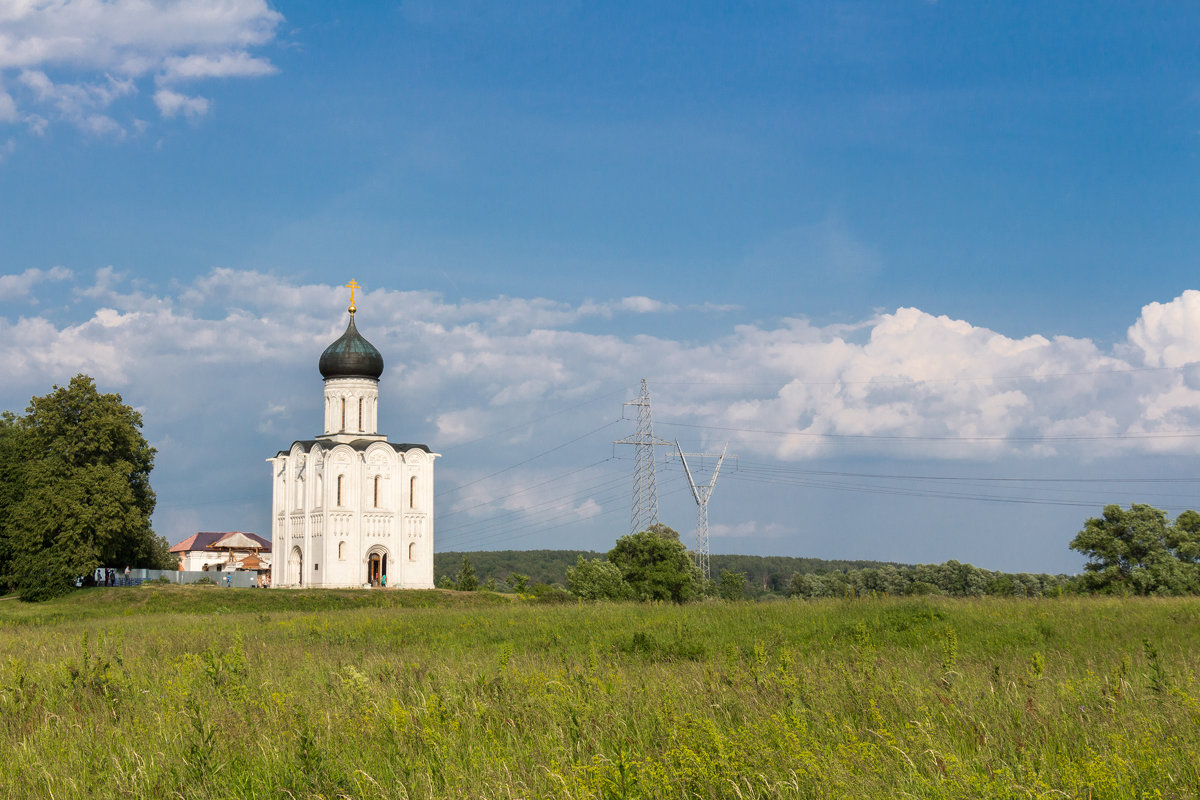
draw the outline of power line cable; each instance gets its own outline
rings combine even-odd
[[[503,531],[476,539],[469,539],[455,546],[461,547],[464,545],[476,547],[494,542],[498,539],[506,542],[541,534],[577,523],[579,521],[573,518],[565,522],[533,528],[523,527],[520,533],[511,534],[507,531]],[[619,504],[588,517],[589,520],[608,515],[624,510]],[[683,492],[687,487],[681,485],[676,488],[663,492],[661,497],[669,497]],[[615,494],[607,503],[616,503],[623,494]],[[549,519],[553,521],[562,518],[566,514],[561,514]]]
[[[461,520],[444,533],[453,534],[465,531],[496,528],[518,522],[517,518],[549,508],[559,509],[563,504],[570,504],[595,493],[610,491],[626,479],[624,475],[616,475],[551,497],[524,508],[502,511],[491,516],[470,520]],[[497,498],[491,505],[496,505],[505,498]]]
[[[731,473],[730,479],[768,484],[847,491],[869,494],[876,494],[943,499],[950,499],[1028,505],[1047,505],[1095,508],[1098,502],[1102,505],[1104,501],[1048,498],[1016,497],[966,493],[947,491],[933,491],[913,489],[901,487],[889,487],[839,483],[830,481],[815,481],[799,479],[786,480],[747,476],[741,473]]]
[[[910,435],[825,433],[801,431],[785,431],[696,424],[659,420],[658,424],[676,427],[781,436],[795,436],[818,439],[910,442],[908,441],[933,442],[1057,442],[1083,441],[1188,438],[1200,437],[1200,430],[1166,432],[1048,436],[930,436]]]
[[[528,426],[578,409],[599,401],[624,393],[626,389],[620,389],[593,398],[573,406],[539,416],[537,419],[517,424],[495,431],[491,431],[473,439],[443,448],[443,452],[449,452],[492,437]]]
[[[784,383],[776,382],[740,382],[655,380],[656,385],[707,386],[729,386],[733,387],[754,386],[777,387],[782,388],[794,384],[809,386],[876,385],[977,382],[1016,380],[1036,380],[1055,378],[1174,371],[1181,371],[1191,364],[1178,366],[1118,368],[1107,370],[1087,370],[1050,373],[1035,373],[1020,375],[985,376],[946,378],[881,378],[858,380],[845,380],[811,381],[794,378]]]
[[[438,522],[465,512],[517,496],[549,484],[559,481],[576,474],[596,467],[614,459],[609,457],[580,468],[561,474],[542,482],[505,495],[493,497],[470,506],[463,507],[437,517]]]
[[[495,520],[476,529],[466,526],[460,528],[452,539],[459,546],[472,545],[520,537],[525,530],[559,520],[580,521],[579,508],[568,498],[557,502],[544,504],[542,508],[525,510],[511,514],[503,515],[504,519]],[[595,502],[597,508],[612,510],[613,504],[619,502],[622,493],[619,485],[614,484],[602,492],[582,495]]]
[[[462,524],[452,530],[449,535],[452,540],[460,543],[464,541],[484,541],[506,536],[517,530],[523,530],[531,524],[568,517],[577,518],[578,510],[574,504],[585,498],[594,501],[598,507],[605,508],[622,496],[620,486],[628,476],[617,476],[612,479],[596,485],[582,488],[574,492],[545,501],[532,508],[505,512],[480,521],[478,526],[470,522]],[[674,484],[681,480],[681,476],[675,476]]]
[[[524,516],[547,507],[559,508],[562,504],[572,502],[577,498],[608,489],[624,480],[624,476],[616,476],[606,481],[579,489],[569,494],[557,496],[523,508],[506,511],[487,517],[475,520],[462,521],[458,525],[441,532],[445,535],[451,535],[460,531],[474,529],[494,523],[498,526],[514,521],[513,517]]]
[[[1200,477],[1190,478],[1185,477],[1151,478],[1091,477],[1087,478],[1069,477],[1056,477],[960,476],[872,473],[814,470],[799,467],[795,468],[761,462],[753,462],[739,461],[737,470],[763,469],[794,472],[802,474],[889,479],[927,480],[932,481],[954,481],[969,480],[1003,482],[1026,482],[1031,481],[1057,483],[1200,483]]]
[[[777,483],[789,483],[795,485],[817,485],[821,482],[815,478],[805,478],[801,476],[787,473],[776,473],[769,471],[746,470],[740,473],[746,481],[760,479]],[[1081,488],[1077,489],[1055,486],[1056,495],[1064,498],[1075,497],[1097,498],[1093,489]],[[1192,499],[1195,495],[1172,493],[1138,491],[1138,497],[1157,497],[1179,501],[1187,501]],[[964,488],[982,489],[995,486],[998,484],[966,479],[952,484]],[[906,488],[911,491],[931,491],[908,487],[890,487],[886,484],[845,483],[840,485],[851,486],[883,486],[889,488]],[[1000,484],[1002,485],[1037,492],[1040,486],[1033,484]],[[1106,503],[1105,498],[1091,500],[1102,505]],[[906,478],[894,478],[890,480],[904,482]],[[949,482],[939,482],[933,485],[945,486]]]
[[[1086,490],[1067,487],[1081,487],[1123,485],[1127,483],[1152,484],[1163,483],[1175,485],[1187,482],[1196,483],[1198,479],[1163,479],[1159,481],[1153,479],[1107,480],[1096,482],[1085,479],[1063,479],[1019,478],[1000,477],[996,478],[964,476],[957,477],[945,476],[926,476],[860,473],[793,469],[785,467],[772,467],[768,465],[756,465],[743,468],[742,472],[749,475],[811,477],[835,477],[925,483],[932,483],[936,485],[955,484],[966,486],[989,486],[1000,485],[1034,489],[1046,485],[1053,485],[1058,491],[1073,494],[1081,494]],[[1151,493],[1158,496],[1181,497],[1177,494]]]
[[[456,486],[438,493],[434,497],[441,497],[447,494],[454,492],[522,466],[544,456],[557,451],[621,422],[623,420],[615,419],[589,432],[509,466],[485,476]]]

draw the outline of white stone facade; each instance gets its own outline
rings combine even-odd
[[[325,435],[350,439],[366,436],[383,439],[374,433],[377,429],[378,393],[378,382],[373,378],[330,378],[325,380]]]
[[[223,564],[227,559],[227,555],[222,552],[189,552],[181,555],[179,569],[183,571],[202,571],[210,569],[215,570],[217,566]]]
[[[324,433],[311,440],[299,441],[269,460],[273,471],[271,586],[341,588],[385,585],[389,588],[433,588],[433,519],[435,454],[424,444],[392,444],[377,431],[378,381],[371,377],[326,377],[324,391]]]

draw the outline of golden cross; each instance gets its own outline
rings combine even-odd
[[[353,314],[356,310],[354,301],[355,295],[355,290],[362,287],[356,283],[354,279],[344,286],[351,289],[351,294],[349,312]]]

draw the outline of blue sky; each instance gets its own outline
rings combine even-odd
[[[352,277],[367,288],[358,322],[387,358],[381,425],[393,439],[426,441],[441,452],[439,547],[607,547],[627,526],[629,461],[606,460],[633,424],[615,422],[643,376],[650,381],[662,434],[692,450],[731,442],[745,470],[723,474],[711,507],[714,551],[931,561],[953,558],[1001,569],[1072,571],[1081,564],[1065,543],[1104,502],[1146,501],[1175,511],[1198,505],[1193,482],[1200,354],[1197,199],[1200,140],[1200,13],[1186,5],[877,3],[619,4],[136,2],[0,2],[0,333],[0,406],[15,409],[81,370],[146,411],[147,433],[158,447],[156,527],[175,542],[197,529],[266,529],[269,484],[262,458],[316,432],[321,404],[315,359],[344,323],[344,284]],[[694,514],[675,465],[663,464],[664,520],[690,535]]]

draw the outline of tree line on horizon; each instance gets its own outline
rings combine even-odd
[[[953,561],[930,565],[734,555],[711,555],[716,581],[702,577],[676,531],[662,524],[622,537],[607,554],[589,551],[485,551],[435,554],[435,573],[440,587],[522,592],[534,589],[547,596],[685,601],[713,595],[727,598],[800,597],[845,597],[869,594],[913,594],[1037,596],[1075,592],[1162,595],[1200,594],[1200,512],[1185,510],[1172,522],[1161,509],[1134,503],[1127,510],[1116,504],[1106,506],[1101,516],[1088,519],[1068,547],[1088,557],[1083,572],[1076,576],[996,572]],[[117,394],[100,394],[93,379],[81,373],[43,397],[33,397],[23,416],[0,411],[0,589],[33,601],[69,592],[78,577],[88,575],[99,565],[173,570],[179,564],[167,541],[150,528],[156,499],[149,480],[156,453],[141,433],[142,417]],[[452,564],[461,556],[456,577],[451,577]]]
[[[757,600],[787,597],[812,598],[881,595],[911,595],[1044,597],[1079,590],[1076,576],[991,571],[952,560],[939,564],[912,565],[876,562],[846,562],[750,556],[710,556],[715,579],[705,579],[697,573],[689,578],[682,575],[692,569],[677,558],[674,582],[689,587],[677,592],[653,590],[638,575],[631,578],[620,557],[591,551],[535,551],[534,568],[522,573],[521,551],[503,551],[498,559],[489,551],[447,553],[439,564],[442,577],[437,581],[440,588],[526,593],[533,592],[552,598],[558,591],[586,600],[652,599],[681,601],[710,597]],[[625,547],[645,548],[653,536],[671,543],[669,548],[692,563],[691,555],[679,541],[679,534],[663,524],[637,534]],[[801,561],[804,565],[785,574],[754,572],[763,561]],[[457,563],[457,574],[448,569],[451,556]],[[731,564],[745,569],[730,569]]]
[[[618,540],[617,547],[607,555],[590,551],[527,551],[534,558],[522,560],[523,551],[509,551],[438,554],[438,567],[445,567],[449,558],[463,559],[457,581],[442,570],[439,585],[448,588],[486,589],[523,592],[528,584],[563,590],[580,599],[668,599],[678,601],[716,595],[730,599],[760,599],[776,596],[809,598],[883,595],[914,595],[1042,597],[1073,593],[1096,593],[1175,596],[1200,593],[1200,513],[1188,509],[1171,522],[1162,510],[1143,504],[1132,504],[1128,510],[1114,504],[1106,506],[1101,517],[1090,518],[1068,546],[1088,558],[1081,575],[1012,573],[988,570],[951,560],[938,564],[829,561],[775,557],[712,555],[709,560],[718,579],[707,580],[678,560],[678,552],[687,553],[676,531],[660,524]],[[671,543],[659,560],[679,564],[671,580],[690,588],[669,593],[651,588],[630,569],[630,553],[660,548],[662,541]],[[480,585],[471,558],[477,559],[487,580]],[[792,566],[790,576],[768,568]],[[461,579],[464,568],[470,575],[465,585]]]
[[[605,558],[606,552],[568,549],[561,550],[540,549],[534,550],[460,551],[435,552],[435,572],[439,585],[448,586],[456,583],[463,556],[468,556],[482,586],[491,581],[501,592],[514,590],[510,576],[523,576],[529,586],[541,583],[566,587],[566,570],[574,566],[580,556],[589,559]],[[750,599],[785,595],[793,574],[841,572],[874,568],[910,566],[905,564],[867,560],[834,560],[804,557],[714,554],[709,557],[713,574],[719,575],[726,570],[746,576],[745,596]]]

